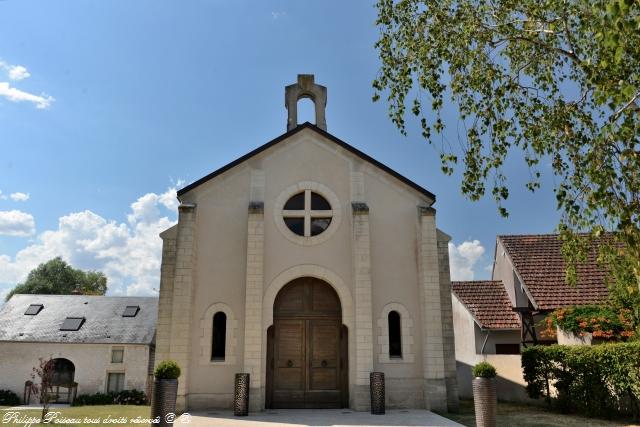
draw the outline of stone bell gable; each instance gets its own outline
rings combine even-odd
[[[180,203],[178,224],[162,233],[163,247],[156,359],[174,358],[183,367],[178,402],[183,409],[231,407],[234,373],[249,372],[251,410],[275,407],[345,407],[366,410],[369,404],[369,372],[385,372],[389,407],[444,409],[457,405],[447,235],[436,228],[435,195],[326,131],[327,89],[315,83],[313,76],[303,75],[285,90],[288,111],[287,132],[244,156],[178,191]],[[311,98],[316,107],[316,124],[297,124],[296,102],[303,97]]]

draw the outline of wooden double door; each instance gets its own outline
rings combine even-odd
[[[267,389],[267,408],[337,408],[348,406],[347,385],[347,331],[341,322],[341,310],[339,298],[331,286],[320,280],[311,278],[299,278],[284,287],[277,296],[274,306],[274,323],[268,332]]]

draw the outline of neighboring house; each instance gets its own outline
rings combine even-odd
[[[60,402],[68,401],[74,394],[87,394],[115,392],[127,389],[135,389],[148,392],[150,385],[150,370],[153,366],[154,344],[158,299],[153,297],[119,297],[72,295],[33,295],[19,294],[11,297],[0,310],[0,389],[10,389],[22,397],[25,389],[25,382],[31,379],[33,368],[40,365],[39,359],[53,359],[54,367],[53,379]],[[77,390],[73,390],[72,384],[77,382]],[[34,403],[38,400],[34,395],[30,401]]]
[[[492,280],[502,280],[514,311],[519,314],[521,321],[521,342],[523,346],[554,343],[556,338],[541,336],[542,327],[538,325],[550,312],[558,308],[574,305],[584,305],[602,302],[607,299],[608,291],[606,281],[606,272],[597,264],[597,249],[590,251],[586,261],[577,265],[578,280],[575,286],[568,285],[565,280],[566,266],[561,250],[563,242],[556,233],[544,235],[506,235],[497,237]]]
[[[605,281],[605,272],[596,264],[596,250],[591,251],[586,262],[578,265],[578,281],[576,287],[565,283],[566,266],[561,252],[562,242],[557,234],[542,235],[510,235],[497,237],[492,277],[491,281],[452,282],[454,326],[459,390],[462,397],[471,397],[471,367],[484,359],[495,365],[498,371],[498,397],[505,400],[527,400],[521,368],[520,351],[523,346],[557,343],[556,337],[545,336],[540,332],[545,328],[539,323],[553,310],[571,305],[583,305],[601,302],[607,298],[607,287]]]
[[[445,409],[457,406],[457,397],[447,235],[436,228],[435,195],[325,131],[326,88],[314,83],[313,76],[300,75],[297,83],[286,87],[285,96],[289,115],[286,133],[179,191],[179,223],[162,233],[163,251],[158,324],[157,360],[176,359],[182,368],[178,394],[178,409],[232,407],[235,373],[250,373],[250,410],[268,408],[352,408],[365,411],[370,403],[369,374],[373,371],[385,372],[388,407]],[[311,98],[316,107],[316,124],[297,124],[296,105],[301,97]]]

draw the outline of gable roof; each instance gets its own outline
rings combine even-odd
[[[510,258],[516,271],[536,308],[542,310],[551,310],[570,305],[581,305],[599,303],[606,299],[608,294],[607,286],[605,281],[606,273],[597,263],[597,247],[593,247],[588,256],[586,262],[577,265],[577,286],[570,286],[565,281],[565,275],[566,265],[561,250],[563,243],[558,234],[547,234],[545,235],[508,235],[498,236]]]
[[[11,297],[0,310],[0,341],[27,342],[84,343],[137,344],[150,344],[154,340],[158,301],[156,297],[122,297],[71,295],[35,295],[19,294]],[[68,317],[85,319],[78,331],[61,331],[60,328]],[[139,306],[140,310],[135,317],[122,317],[126,306]],[[31,304],[40,304],[44,306],[37,315],[24,315],[25,311]]]
[[[358,157],[384,171],[408,186],[431,199],[435,204],[436,196],[432,193],[416,183],[401,175],[392,169],[376,160],[359,150],[320,128],[308,122],[304,123],[259,147],[239,158],[216,170],[202,178],[177,191],[178,198],[193,189],[240,164],[296,134],[305,129],[309,129],[314,131]]]
[[[518,316],[512,309],[511,303],[502,282],[500,281],[464,281],[462,282],[451,282],[452,287],[452,291],[471,314],[476,322],[482,329],[501,330],[520,330],[520,321]]]

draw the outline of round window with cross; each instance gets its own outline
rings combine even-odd
[[[283,207],[283,218],[286,225],[292,232],[300,236],[309,237],[318,235],[325,231],[331,223],[333,215],[333,211],[329,202],[321,195],[311,190],[305,190],[290,197]]]

